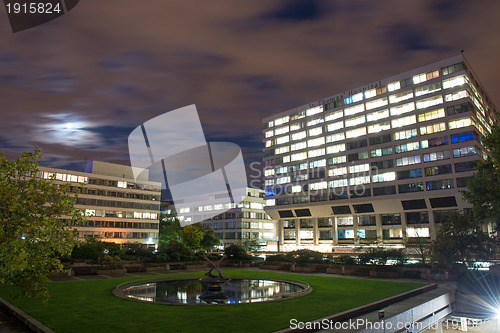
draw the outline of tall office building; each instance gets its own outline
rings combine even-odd
[[[270,219],[264,210],[264,190],[253,188],[246,188],[246,195],[240,198],[238,202],[224,204],[207,202],[202,206],[183,207],[178,210],[176,214],[180,221],[190,224],[200,222],[204,229],[213,229],[215,237],[219,239],[221,249],[233,244],[243,243],[247,241],[256,241],[261,251],[277,251],[276,221]],[[214,194],[214,198],[220,196],[227,196],[227,193]],[[166,213],[175,213],[168,207]]]
[[[136,182],[130,166],[122,165],[94,161],[87,163],[85,172],[81,172],[44,167],[39,167],[38,178],[53,179],[57,183],[71,183],[72,191],[80,190],[75,207],[85,214],[85,225],[77,227],[81,240],[89,237],[95,237],[103,241],[115,242],[121,244],[129,242],[139,242],[149,247],[156,247],[158,243],[161,183],[149,181],[149,170],[143,170]]]
[[[278,222],[280,250],[285,251],[306,248],[327,252],[350,252],[357,245],[377,240],[387,246],[401,246],[406,238],[417,237],[436,238],[436,229],[451,210],[460,210],[470,207],[462,198],[460,191],[465,189],[467,180],[471,178],[478,161],[486,157],[487,153],[481,143],[481,137],[489,133],[497,117],[493,104],[463,55],[450,58],[344,92],[264,119],[266,212]]]

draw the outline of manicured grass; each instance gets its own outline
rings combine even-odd
[[[227,270],[223,271],[229,277],[250,277],[299,280],[309,283],[314,290],[310,294],[300,297],[282,301],[263,303],[214,306],[192,306],[149,304],[122,299],[113,295],[112,290],[119,284],[145,278],[120,278],[80,281],[55,282],[50,284],[51,299],[46,305],[37,300],[24,297],[12,298],[15,288],[7,286],[0,286],[0,295],[24,311],[53,329],[56,333],[69,332],[197,332],[269,332],[288,327],[292,318],[302,321],[313,320],[417,288],[425,284],[414,283],[353,279],[244,270]],[[149,279],[197,278],[203,274],[199,273],[178,273],[145,277]]]

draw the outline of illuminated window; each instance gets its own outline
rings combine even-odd
[[[394,119],[391,121],[392,127],[393,128],[401,127],[413,124],[417,123],[416,122],[416,116],[414,115],[410,115],[412,116],[408,116],[400,118]]]
[[[321,149],[317,149],[309,150],[308,153],[308,157],[311,158],[319,156],[321,156],[325,155],[325,148],[319,148]]]
[[[328,132],[337,131],[335,130],[342,129],[344,126],[343,121],[339,121],[339,122],[332,123],[327,125],[327,128],[326,128]]]
[[[431,162],[440,160],[449,159],[450,157],[450,152],[447,150],[443,151],[441,151],[424,154],[423,155],[423,161],[426,162]]]
[[[266,206],[275,206],[275,199],[267,199],[266,202]]]
[[[326,136],[326,143],[329,143],[338,141],[343,140],[345,139],[345,135],[344,132],[340,132],[338,133]]]
[[[403,166],[416,164],[421,163],[421,160],[420,155],[414,155],[416,156],[412,156],[404,157],[396,159],[396,166]]]
[[[287,135],[285,136],[281,136],[283,137],[276,138],[276,144],[281,144],[288,143],[289,141],[289,136]]]
[[[309,168],[325,167],[326,165],[326,159],[320,159],[322,160],[318,160],[310,162],[309,163]]]
[[[412,90],[408,90],[406,91],[392,95],[389,96],[389,102],[392,104],[397,103],[413,98],[413,92]]]
[[[327,154],[334,154],[345,151],[346,149],[346,148],[345,144],[338,144],[336,145],[328,146],[327,149]]]
[[[290,117],[291,122],[292,121],[300,119],[305,117],[305,111],[302,111],[295,114],[292,114]]]
[[[267,121],[266,128],[274,127],[272,126],[274,126],[274,122],[272,121],[268,122]]]
[[[366,116],[368,122],[380,120],[379,119],[389,118],[389,110],[385,109],[385,110],[376,111],[368,114]]]
[[[363,115],[364,116],[360,116],[353,118],[352,118],[345,120],[345,127],[350,127],[365,123],[365,116]]]
[[[447,189],[454,188],[453,179],[442,179],[444,180],[439,180],[426,182],[426,187],[428,191],[433,190]]]
[[[297,193],[302,192],[302,186],[300,185],[294,185],[296,186],[292,186],[291,189],[291,193]]]
[[[366,172],[370,170],[370,166],[367,162],[366,164],[361,164],[357,165],[349,166],[349,173],[355,173]]]
[[[286,163],[290,162],[290,155],[285,155],[287,156],[283,156],[283,158],[282,163]],[[275,160],[278,161],[278,159]]]
[[[273,144],[273,140],[266,140],[265,145],[266,149],[268,147],[271,147]]]
[[[303,132],[299,132],[291,134],[292,141],[295,141],[300,140],[307,137],[306,131],[301,131]]]
[[[289,122],[289,118],[291,117],[288,116],[284,116],[286,117],[279,118],[274,121],[275,126],[278,126],[283,124]]]
[[[307,159],[307,152],[299,152],[301,153],[292,154],[291,157],[291,161],[295,161]]]
[[[452,121],[450,121],[448,122],[450,130],[464,127],[470,126],[473,124],[472,119],[471,117],[465,117],[463,118],[456,119]]]
[[[358,177],[350,178],[349,181],[349,185],[353,186],[354,185],[360,185],[370,183],[370,176],[360,176]]]
[[[275,129],[275,135],[279,135],[284,134],[289,132],[289,126],[287,126],[289,125],[278,128]]]
[[[309,126],[313,126],[324,122],[324,119],[321,117],[317,117],[319,118],[315,118],[308,121],[306,125]]]
[[[453,149],[453,156],[456,157],[462,157],[474,155],[479,155],[481,151],[480,149],[474,146],[469,146],[465,147],[457,148]]]
[[[307,144],[306,141],[301,141],[303,142],[299,142],[291,145],[291,151],[293,151],[307,148]]]
[[[347,167],[340,167],[338,168],[330,169],[328,172],[328,174],[330,177],[339,176],[343,175],[347,173]]]
[[[273,136],[274,135],[274,131],[272,130],[267,130],[269,131],[265,131],[265,138],[268,138]]]
[[[391,126],[389,121],[381,123],[380,123],[368,126],[368,133],[376,133],[387,130],[391,129]]]
[[[366,132],[366,127],[360,127],[362,128],[357,128],[352,130],[346,131],[345,136],[346,134],[346,138],[352,138],[357,137],[362,135],[366,135],[367,131]]]
[[[319,126],[321,127],[318,127],[308,130],[308,135],[311,136],[315,136],[323,133],[323,127]]]
[[[333,157],[328,159],[328,165],[332,165],[344,163],[348,160],[347,159],[345,155],[343,156],[339,156]]]
[[[127,182],[122,181],[118,181],[117,186],[117,187],[122,188],[127,188]]]
[[[463,90],[459,91],[448,94],[445,95],[445,100],[446,102],[458,100],[463,98],[467,98],[469,96],[467,91],[466,90]]]
[[[386,87],[381,87],[379,88],[371,89],[364,92],[365,99],[371,98],[384,93],[387,91]]]
[[[461,75],[448,79],[442,81],[443,89],[446,89],[461,85],[465,84],[466,82],[466,80],[465,75]]]
[[[285,146],[281,147],[275,149],[275,154],[277,155],[285,153],[290,151],[289,146]]]
[[[443,123],[439,123],[425,126],[424,127],[420,127],[420,134],[423,135],[430,134],[446,130],[446,126],[444,122]]]
[[[265,186],[271,186],[275,184],[275,180],[273,179],[266,179],[265,182]]]
[[[321,181],[323,182],[313,183],[309,184],[309,190],[318,190],[325,189],[329,186],[328,185],[326,181]]]
[[[385,147],[387,148],[382,148],[370,150],[370,156],[373,157],[378,157],[382,156],[391,155],[393,151],[392,148],[393,147]]]
[[[407,143],[395,146],[395,154],[407,152],[420,149],[419,148],[419,142],[409,142],[411,143]]]
[[[381,182],[394,181],[396,178],[396,173],[394,172],[385,172],[387,173],[375,174],[377,175],[372,175],[372,182],[375,183]]]
[[[321,105],[319,106],[313,107],[306,110],[306,116],[309,116],[323,112],[323,106]]]
[[[415,95],[416,97],[421,96],[435,92],[441,90],[441,86],[439,82],[435,83],[415,88]]]
[[[419,109],[425,108],[437,105],[443,103],[443,99],[441,95],[437,95],[439,96],[436,96],[425,99],[420,100],[416,102],[416,108]]]
[[[359,93],[352,96],[350,96],[344,99],[344,104],[347,105],[353,103],[355,103],[362,100],[363,98],[363,93]]]
[[[387,87],[387,90],[390,92],[397,90],[401,88],[400,81],[396,81],[398,82],[389,83]]]
[[[418,115],[418,121],[420,122],[427,121],[440,118],[445,117],[445,112],[443,108],[442,108],[435,110],[426,112]]]
[[[304,127],[302,122],[296,122],[298,123],[291,124],[290,127],[290,131],[293,131],[298,130]]]
[[[348,185],[348,183],[347,179],[337,179],[339,180],[334,180],[329,182],[329,187],[331,188],[344,187]]]
[[[341,109],[340,111],[332,112],[326,115],[325,117],[325,121],[329,121],[344,117],[343,116],[343,112]]]
[[[413,102],[412,102],[410,103],[409,103],[393,107],[390,108],[390,112],[391,116],[394,116],[410,112],[415,110],[415,106]]]
[[[313,147],[325,144],[325,138],[323,137],[318,137],[320,138],[312,139],[308,140],[308,144],[307,142],[308,147]]]
[[[423,74],[415,75],[413,78],[413,82],[414,84],[418,84],[432,79],[435,78],[439,77],[439,71],[437,70]]]
[[[364,103],[366,104],[366,110],[368,110],[384,106],[388,104],[388,102],[387,97],[384,97],[382,98],[368,102]]]
[[[289,183],[291,181],[290,176],[285,176],[283,177],[277,178],[276,180],[276,184],[280,185],[281,184]]]
[[[429,228],[416,228],[410,227],[406,229],[407,237],[413,238],[420,237],[430,237]]]
[[[352,115],[365,111],[365,107],[364,104],[360,104],[347,108],[344,109],[345,116],[349,116]]]
[[[275,169],[265,169],[264,172],[265,176],[273,176],[275,173]]]

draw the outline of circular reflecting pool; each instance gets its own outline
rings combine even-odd
[[[133,300],[158,303],[177,304],[231,304],[260,302],[276,300],[304,295],[311,291],[311,287],[305,283],[274,280],[256,279],[232,279],[224,283],[221,288],[217,290],[209,289],[208,286],[202,283],[197,279],[180,279],[176,280],[170,280],[147,282],[140,282],[122,285],[116,288],[113,292],[116,296]]]

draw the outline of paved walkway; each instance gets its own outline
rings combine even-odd
[[[29,329],[22,323],[16,318],[11,315],[11,314],[6,312],[3,308],[0,307],[0,333],[22,333],[33,332]]]

